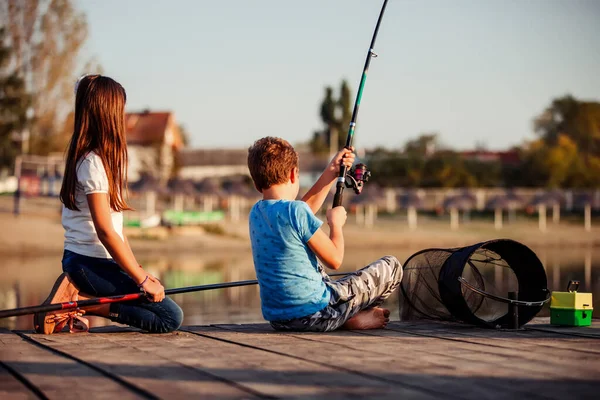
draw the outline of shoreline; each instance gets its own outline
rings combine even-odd
[[[344,230],[346,246],[356,251],[396,248],[400,250],[436,247],[448,248],[465,246],[492,239],[513,239],[530,247],[543,248],[600,248],[600,236],[594,229],[590,232],[585,232],[582,226],[569,223],[564,223],[557,225],[549,224],[547,232],[540,232],[536,223],[529,221],[520,221],[506,226],[501,230],[495,230],[491,222],[475,220],[461,226],[458,230],[452,231],[447,221],[422,218],[419,227],[413,231],[409,230],[406,222],[399,218],[382,217],[378,219],[373,227],[369,228],[357,225],[350,214]],[[220,234],[208,233],[201,227],[176,227],[172,228],[160,227],[146,229],[136,228],[126,228],[125,233],[129,238],[133,251],[144,256],[161,255],[190,255],[201,252],[203,256],[241,254],[250,252],[247,218],[236,222],[224,220],[212,225],[219,225]],[[64,232],[58,214],[27,214],[18,216],[0,212],[0,224],[6,228],[0,231],[0,256],[7,257],[17,256],[26,257],[52,256],[62,254]]]

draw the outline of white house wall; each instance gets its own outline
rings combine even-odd
[[[235,165],[229,166],[225,165],[223,166],[190,166],[182,167],[179,172],[179,177],[183,179],[200,180],[213,177],[225,177],[230,176],[245,175],[249,176],[249,171],[247,166],[243,165]]]

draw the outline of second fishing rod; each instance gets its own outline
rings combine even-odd
[[[0,319],[3,318],[46,312],[75,310],[105,304],[118,303],[143,299],[146,295],[142,292],[119,295],[100,297],[79,301],[73,301],[17,308],[13,309],[0,310]],[[185,287],[169,289],[165,290],[165,295],[172,295],[195,292],[246,286],[259,284],[257,280],[246,280],[244,281],[238,281]],[[330,277],[345,276],[352,272],[342,272],[329,274]]]

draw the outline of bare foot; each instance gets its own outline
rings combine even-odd
[[[344,329],[355,330],[380,329],[384,328],[389,321],[390,310],[378,307],[373,307],[360,312],[350,319],[342,326]]]

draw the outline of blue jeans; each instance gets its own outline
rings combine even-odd
[[[98,258],[81,255],[65,249],[62,261],[63,271],[67,273],[80,292],[91,296],[100,297],[126,294],[139,292],[139,288],[132,278],[123,271],[116,262],[111,259]],[[181,326],[183,319],[183,311],[174,301],[167,297],[163,301],[156,303],[150,302],[145,299],[119,303],[111,303],[110,308],[110,319],[116,322],[132,326],[153,333],[166,333],[176,330]]]

